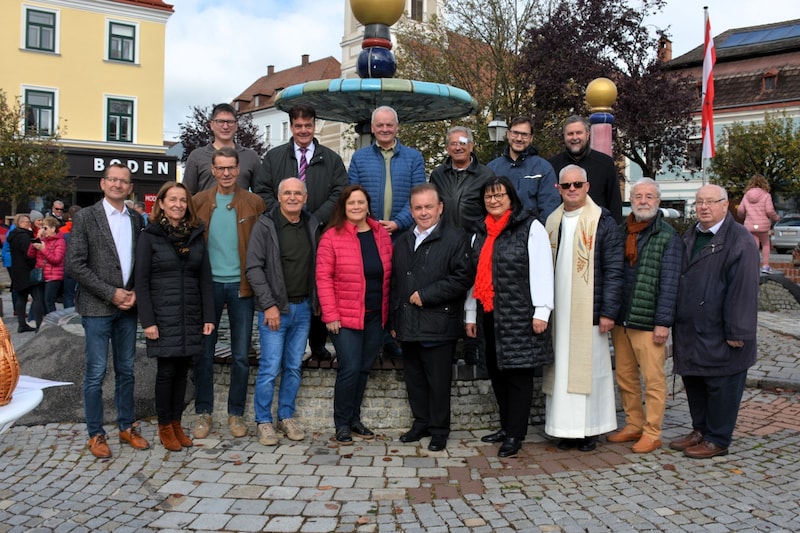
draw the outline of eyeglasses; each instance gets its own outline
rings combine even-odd
[[[237,122],[236,120],[214,119],[213,118],[211,122],[213,122],[219,126],[227,126],[231,127],[238,123]]]
[[[122,185],[130,185],[131,181],[130,180],[113,177],[112,178],[106,177],[102,178],[108,182],[112,184],[116,184],[119,183]]]
[[[238,173],[239,169],[239,165],[235,166],[214,166],[213,168],[218,172],[222,174],[224,174],[226,171],[232,174]]]
[[[54,207],[53,206],[52,211],[63,211],[63,208]]]
[[[706,206],[710,207],[714,204],[720,203],[721,202],[726,200],[724,199],[718,199],[714,200],[696,200],[695,205],[699,207],[703,207]]]
[[[577,181],[573,182],[567,182],[559,183],[558,185],[561,189],[565,190],[569,190],[573,185],[575,189],[581,189],[584,185],[584,184],[588,182],[582,181]]]
[[[461,146],[466,146],[470,143],[469,142],[465,142],[455,141],[453,142],[449,142],[448,145],[449,147],[453,147],[453,148]]]
[[[532,137],[532,133],[510,130],[508,134],[512,137],[519,137],[525,139]]]
[[[502,201],[503,198],[509,194],[505,192],[502,193],[488,194],[484,194],[484,198],[485,202],[494,201]]]

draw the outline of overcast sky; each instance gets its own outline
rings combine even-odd
[[[302,54],[309,54],[312,61],[331,56],[341,61],[340,43],[344,29],[345,0],[166,0],[174,4],[174,12],[167,24],[166,75],[164,129],[165,139],[176,139],[179,133],[178,124],[186,119],[192,106],[230,101],[266,72],[268,65],[274,65],[276,71],[299,65]],[[664,11],[645,22],[659,28],[670,27],[674,58],[703,43],[703,6],[708,5],[713,33],[717,35],[729,29],[800,18],[800,0],[669,0]]]

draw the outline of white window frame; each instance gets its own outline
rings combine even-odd
[[[281,142],[284,143],[288,141],[289,137],[289,122],[284,120],[281,124]]]
[[[23,5],[21,12],[20,49],[28,51],[50,54],[60,54],[60,10],[31,5]],[[29,11],[36,11],[46,13],[54,14],[54,35],[53,39],[54,43],[53,50],[49,50],[37,48],[28,48],[28,15]]]
[[[39,92],[52,94],[53,98],[52,116],[51,125],[51,130],[48,134],[43,136],[51,136],[57,134],[59,123],[59,93],[58,89],[50,87],[22,85],[21,88],[21,102],[23,109],[27,106],[28,94],[30,92]],[[22,118],[21,129],[22,133],[27,131],[27,112],[24,112]]]
[[[137,143],[138,106],[138,98],[134,96],[130,96],[111,94],[106,94],[103,98],[103,138],[105,142],[114,143],[118,143],[128,145]],[[109,139],[109,135],[110,115],[109,111],[110,101],[113,100],[131,102],[133,106],[133,110],[131,120],[131,140],[126,140]]]
[[[104,56],[105,60],[120,64],[140,65],[140,23],[133,21],[107,18],[105,22],[105,29]],[[111,32],[112,24],[117,24],[132,27],[134,31],[133,61],[124,59],[112,58],[110,53],[111,51]]]

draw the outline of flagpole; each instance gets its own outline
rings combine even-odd
[[[714,157],[715,153],[714,124],[714,111],[713,107],[714,95],[714,86],[713,69],[716,58],[715,49],[708,11],[708,6],[704,6],[704,46],[702,92],[701,122],[702,142],[702,185],[707,184],[707,168],[708,160]]]

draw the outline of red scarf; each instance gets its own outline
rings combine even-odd
[[[473,295],[482,305],[485,312],[492,312],[495,295],[492,278],[493,250],[496,238],[506,226],[513,211],[509,209],[498,220],[488,213],[485,219],[485,224],[487,231],[487,237],[481,249],[478,263],[475,283]]]

